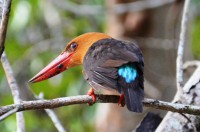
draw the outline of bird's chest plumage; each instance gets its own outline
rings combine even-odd
[[[106,39],[100,40],[93,44],[89,49],[84,58],[83,64],[84,72],[84,77],[89,83],[92,87],[96,89],[100,88],[113,89],[118,90],[120,93],[121,89],[120,87],[126,85],[130,85],[131,86],[134,81],[138,76],[141,73],[138,68],[140,64],[143,69],[143,58],[140,51],[137,50],[137,46],[133,44],[128,44],[124,42],[109,38],[110,39]]]

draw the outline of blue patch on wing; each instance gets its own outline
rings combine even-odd
[[[135,80],[135,79],[137,75],[137,71],[134,65],[128,64],[126,64],[124,65],[120,67],[119,66],[118,72],[119,76],[123,77],[127,83],[130,83]]]

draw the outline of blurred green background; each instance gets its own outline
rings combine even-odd
[[[92,11],[88,13],[79,12],[79,7],[73,8],[74,4],[79,5],[91,5],[97,7],[94,9],[99,9],[99,6],[105,7],[105,1],[93,0],[74,0],[69,1],[61,0],[57,1],[49,0],[14,0],[12,4],[12,10],[10,17],[5,49],[9,60],[11,64],[21,91],[21,95],[24,100],[32,100],[33,96],[30,91],[32,91],[37,95],[42,92],[45,99],[51,99],[61,97],[85,94],[89,88],[89,86],[84,80],[82,76],[82,71],[81,67],[71,69],[49,80],[34,84],[29,84],[26,82],[38,72],[53,59],[57,56],[71,39],[83,33],[92,31],[105,32],[106,26],[106,17],[105,12],[100,12],[96,13]],[[70,106],[54,109],[65,128],[69,131],[81,132],[85,131],[90,132],[94,132],[95,111],[96,105],[89,107],[86,105],[73,105],[75,106]],[[31,132],[39,131],[46,132],[55,132],[56,130],[52,122],[43,110],[37,111],[25,111],[26,131]],[[191,23],[191,35],[192,49],[195,59],[200,59],[200,16]],[[1,65],[0,72],[0,105],[2,106],[14,103],[13,99],[3,70]],[[16,130],[16,123],[15,114],[0,122],[0,131],[9,132]],[[69,6],[65,8],[60,2],[64,3]]]

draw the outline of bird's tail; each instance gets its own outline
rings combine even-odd
[[[134,87],[130,88],[123,88],[123,90],[125,97],[125,102],[127,106],[128,110],[133,111],[131,112],[136,112],[141,113],[143,111],[143,107],[142,102],[144,94],[144,90],[140,88],[136,87],[138,88],[133,88]]]

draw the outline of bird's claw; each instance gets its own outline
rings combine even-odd
[[[96,101],[96,96],[94,92],[94,89],[92,87],[88,92],[87,94],[92,97],[93,102],[92,103],[88,103],[89,106],[93,105]]]
[[[124,99],[124,94],[120,94],[120,97],[118,102],[118,106],[123,107],[125,106]]]

